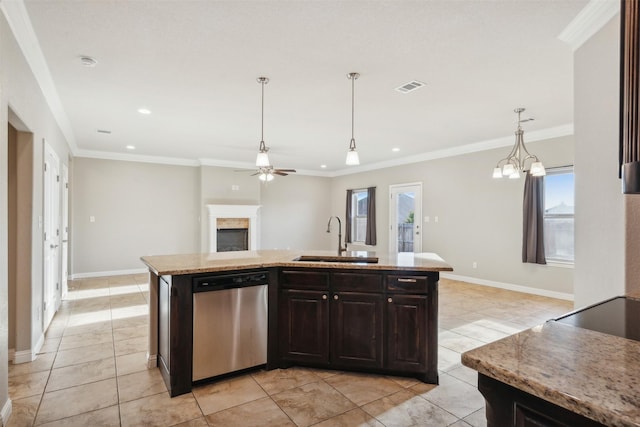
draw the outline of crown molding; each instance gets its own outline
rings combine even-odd
[[[559,39],[572,47],[574,52],[579,48],[617,14],[620,12],[620,0],[591,0],[576,16],[558,36]]]
[[[469,144],[461,146],[442,149],[407,157],[349,168],[336,171],[331,176],[340,176],[398,166],[443,158],[456,156],[510,146],[514,145],[514,136],[508,136]],[[573,135],[573,124],[567,124],[559,126],[530,132],[527,132],[527,142],[532,142],[571,135]]]
[[[68,144],[73,155],[79,151],[71,123],[64,109],[58,93],[31,22],[23,0],[13,0],[11,1],[0,1],[0,9],[4,15],[26,61],[29,66],[58,125]]]
[[[155,156],[121,153],[92,150],[78,150],[74,157],[124,161],[133,162],[148,163],[172,165],[198,167],[201,163],[197,160],[182,158]]]

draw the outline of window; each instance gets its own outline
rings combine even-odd
[[[351,242],[364,243],[366,238],[368,207],[368,193],[366,189],[361,190],[353,190],[351,200]]]
[[[574,178],[573,167],[564,167],[562,168],[548,169],[544,181],[544,239],[545,253],[547,261],[559,263],[574,263]]]

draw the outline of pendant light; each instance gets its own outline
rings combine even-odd
[[[529,172],[533,176],[542,176],[546,175],[546,171],[541,161],[534,155],[529,153],[524,144],[523,136],[524,132],[521,127],[521,123],[533,120],[532,118],[525,119],[521,119],[521,114],[526,108],[514,108],[514,112],[518,115],[517,128],[515,133],[516,137],[514,146],[507,157],[499,161],[493,171],[493,178],[501,178],[505,176],[511,179],[517,179],[521,177],[521,173],[525,173],[526,161],[532,161]]]
[[[346,165],[360,165],[358,154],[356,150],[356,145],[354,137],[354,91],[355,81],[360,75],[359,73],[353,72],[347,75],[347,78],[351,80],[352,84],[352,109],[351,113],[352,129],[352,133],[348,152],[346,158]]]
[[[259,152],[256,159],[256,166],[261,167],[266,167],[270,166],[270,162],[267,154],[268,150],[264,142],[264,85],[268,83],[269,79],[266,77],[257,77],[257,82],[261,84],[261,140],[259,146]]]

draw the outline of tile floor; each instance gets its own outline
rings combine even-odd
[[[439,354],[440,386],[425,384],[412,379],[300,368],[256,372],[198,387],[191,393],[170,399],[157,368],[147,369],[145,364],[148,328],[148,286],[146,274],[77,280],[69,283],[69,294],[49,327],[41,353],[34,362],[9,366],[9,388],[14,408],[8,426],[331,426],[484,426],[484,401],[476,387],[476,372],[460,365],[460,353],[540,323],[573,309],[570,302],[446,280],[440,281]]]

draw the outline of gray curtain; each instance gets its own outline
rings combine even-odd
[[[367,190],[367,221],[365,241],[365,245],[376,245],[377,241],[376,230],[376,217],[375,200],[376,202],[375,193],[375,187],[369,187]]]
[[[534,177],[530,173],[526,173],[524,188],[523,211],[523,232],[522,255],[522,262],[527,263],[546,264],[544,245],[544,235],[543,231],[544,215],[544,177]]]
[[[351,229],[352,219],[352,195],[353,191],[349,189],[346,192],[346,204],[345,227],[345,243],[352,243]]]

